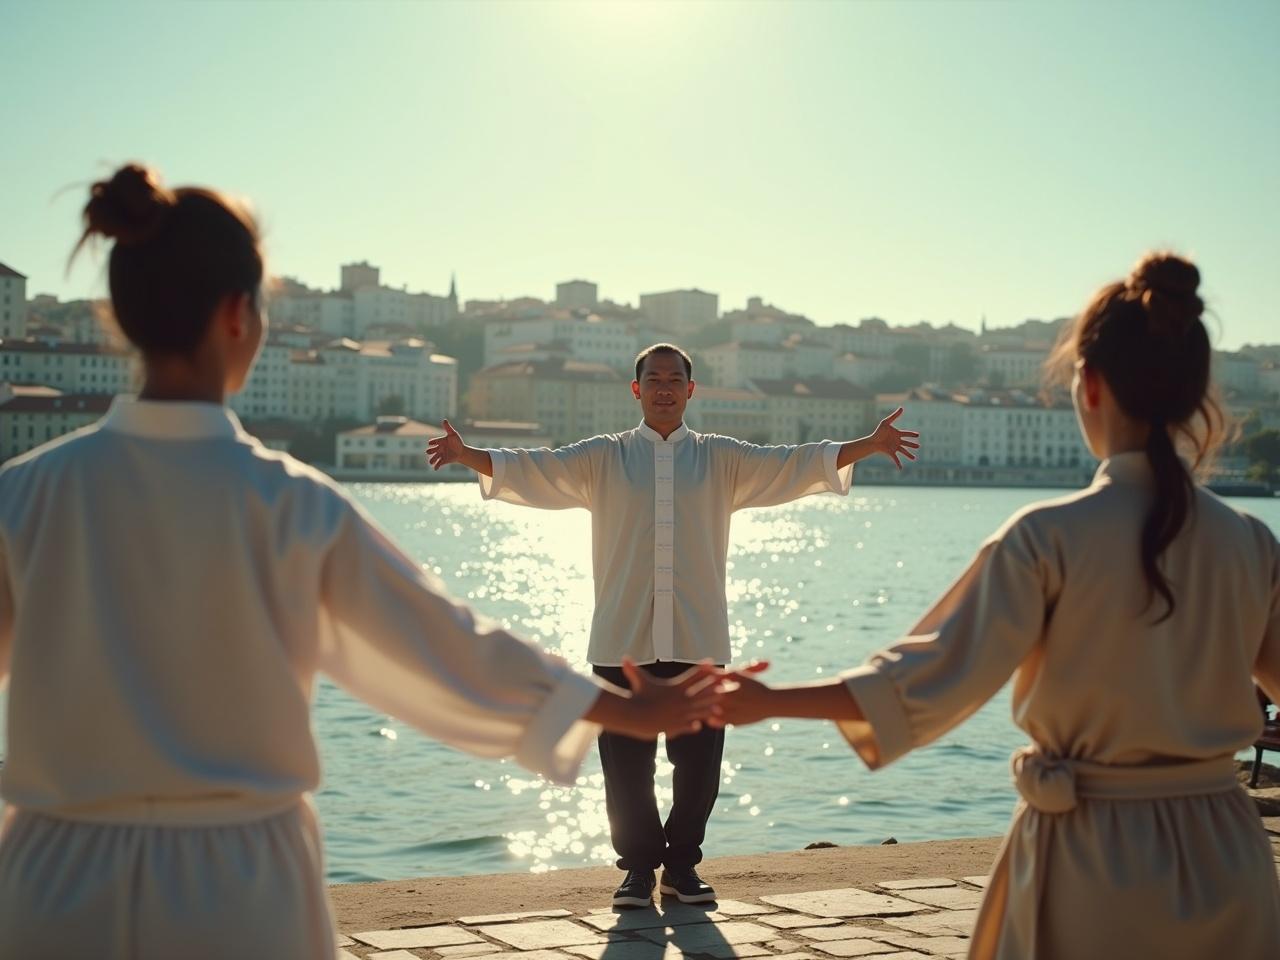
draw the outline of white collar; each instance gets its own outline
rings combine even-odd
[[[685,438],[690,433],[687,427],[683,422],[665,439],[656,431],[655,431],[642,421],[637,429],[640,435],[655,443],[669,443],[673,444]]]
[[[129,396],[116,396],[101,423],[102,428],[136,436],[161,439],[248,438],[235,414],[222,404],[202,402],[172,401],[148,401]]]

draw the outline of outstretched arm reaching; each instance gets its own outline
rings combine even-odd
[[[900,407],[880,422],[871,435],[843,444],[837,458],[837,468],[842,468],[877,453],[882,453],[891,458],[898,469],[902,469],[901,456],[913,461],[917,458],[912,451],[921,445],[917,442],[920,435],[917,431],[903,431],[894,426],[895,421],[903,414],[904,408]]]
[[[445,465],[457,462],[485,476],[493,477],[492,458],[487,450],[467,446],[460,435],[445,418],[442,424],[445,435],[427,442],[427,457],[434,470],[438,470]]]

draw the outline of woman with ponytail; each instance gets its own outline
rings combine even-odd
[[[242,204],[208,189],[165,189],[153,171],[131,164],[92,188],[81,239],[112,239],[108,273],[114,317],[143,360],[144,383],[138,399],[118,397],[104,420],[0,468],[0,683],[9,680],[7,755],[0,786],[6,806],[0,833],[0,958],[139,960],[323,960],[335,956],[335,937],[325,892],[320,831],[308,798],[320,775],[308,708],[318,670],[383,711],[455,747],[488,757],[507,756],[557,781],[570,782],[600,726],[642,739],[697,730],[717,709],[705,667],[672,681],[652,680],[628,663],[630,692],[593,680],[449,600],[438,581],[401,553],[344,492],[321,474],[254,441],[223,404],[248,378],[263,335],[263,264],[255,223]]]
[[[1262,959],[1280,957],[1280,891],[1270,845],[1252,802],[1235,778],[1234,754],[1253,743],[1262,728],[1253,683],[1280,701],[1280,545],[1265,524],[1224,504],[1192,479],[1222,433],[1222,418],[1210,390],[1211,354],[1195,265],[1171,253],[1144,256],[1126,280],[1102,288],[1068,330],[1055,358],[1072,374],[1072,393],[1082,433],[1101,463],[1092,485],[1079,493],[1028,507],[1014,516],[985,543],[968,569],[904,638],[839,679],[771,688],[748,676],[735,676],[724,707],[728,723],[749,723],[773,716],[830,718],[872,770],[946,734],[1013,678],[1013,716],[1032,742],[1012,757],[1013,781],[1022,798],[988,884],[968,953],[978,960],[1095,960],[1114,957]]]

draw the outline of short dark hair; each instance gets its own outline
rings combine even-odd
[[[644,362],[649,356],[657,354],[665,354],[678,356],[682,359],[687,378],[692,380],[692,361],[688,353],[677,345],[667,342],[660,342],[647,347],[638,354],[635,361],[635,379],[639,381]]]

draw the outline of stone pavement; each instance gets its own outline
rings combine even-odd
[[[869,886],[761,896],[753,901],[725,900],[695,907],[666,899],[652,908],[619,911],[604,909],[579,915],[560,909],[462,917],[452,921],[397,929],[343,932],[338,941],[340,959],[403,960],[592,960],[731,960],[750,958],[781,960],[837,960],[870,956],[878,960],[923,960],[964,957],[987,877],[981,876],[892,879]],[[1280,818],[1265,821],[1280,875]]]
[[[684,957],[714,960],[769,957],[778,960],[831,960],[873,956],[880,960],[916,960],[963,957],[986,877],[889,880],[870,889],[851,888],[762,896],[758,902],[727,900],[705,905],[684,905],[666,898],[652,909],[605,910],[578,916],[560,909],[460,918],[452,922],[397,929],[345,933],[339,939],[339,959],[368,958],[375,960],[463,960],[474,957],[489,960],[680,960]]]

